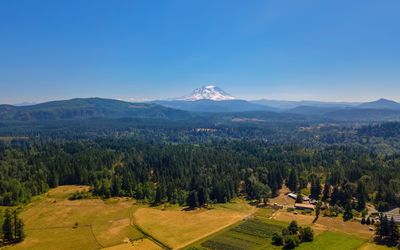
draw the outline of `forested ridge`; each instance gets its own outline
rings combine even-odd
[[[284,184],[297,195],[296,202],[303,202],[303,192],[316,202],[316,217],[323,208],[323,216],[340,217],[348,221],[355,216],[363,219],[361,223],[374,224],[373,218],[368,215],[367,204],[373,204],[378,211],[383,212],[400,206],[400,123],[355,124],[347,123],[261,122],[257,121],[216,123],[207,120],[189,123],[142,119],[125,119],[109,120],[98,119],[75,122],[0,123],[0,206],[19,207],[30,202],[32,198],[60,185],[87,185],[91,187],[89,191],[76,192],[69,196],[71,200],[95,197],[106,199],[113,197],[132,197],[149,205],[176,204],[190,208],[211,207],[216,203],[226,203],[237,197],[262,205],[277,195]],[[3,222],[3,244],[11,244],[24,239],[23,222],[14,215],[14,223]],[[396,226],[387,219],[377,234],[377,241],[387,245],[398,245]],[[11,228],[15,233],[9,234]]]
[[[15,205],[22,202],[28,202],[32,196],[40,194],[51,188],[59,185],[76,184],[93,186],[93,194],[107,198],[113,196],[128,196],[154,203],[170,202],[185,205],[197,206],[212,202],[225,202],[239,195],[245,195],[251,199],[262,199],[274,196],[285,180],[292,190],[299,190],[306,187],[308,182],[315,183],[317,179],[321,186],[330,186],[326,191],[320,190],[317,195],[324,195],[334,204],[339,204],[344,207],[350,201],[355,208],[359,206],[356,201],[360,201],[360,187],[363,191],[363,203],[370,199],[384,209],[400,205],[400,154],[386,155],[378,154],[359,147],[332,146],[312,148],[294,144],[282,145],[270,145],[266,142],[253,140],[229,140],[197,144],[145,141],[127,137],[118,138],[106,137],[89,140],[78,140],[70,141],[58,140],[30,141],[22,140],[11,143],[2,143],[0,147],[0,201],[2,205]]]

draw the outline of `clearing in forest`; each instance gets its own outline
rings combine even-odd
[[[280,233],[287,225],[284,223],[268,219],[271,216],[272,210],[267,208],[261,208],[251,217],[244,221],[242,221],[217,233],[199,241],[186,248],[192,250],[206,249],[221,250],[229,249],[234,250],[250,250],[273,249],[283,249],[280,247],[271,245],[272,237],[274,233]]]
[[[343,221],[343,218],[337,217],[326,217],[320,216],[318,220],[314,223],[312,223],[315,217],[310,215],[296,214],[284,211],[278,211],[273,215],[273,219],[280,221],[289,222],[295,219],[299,224],[304,226],[309,225],[313,228],[316,234],[326,231],[338,232],[356,236],[357,237],[367,240],[373,238],[374,232],[369,230],[369,225],[363,225],[357,221],[349,221],[347,222]]]
[[[78,191],[87,190],[87,187],[69,186],[61,186],[43,195],[24,208],[21,214],[25,224],[26,239],[21,243],[11,247],[9,249],[85,249],[98,249],[104,247],[109,247],[142,238],[143,236],[136,228],[132,226],[132,214],[137,206],[133,205],[133,199],[112,199],[105,201],[98,199],[90,199],[70,201],[66,198],[72,193]]]
[[[213,209],[198,209],[190,211],[184,211],[180,209],[168,209],[164,210],[157,208],[148,208],[146,207],[137,209],[134,215],[136,225],[140,226],[144,231],[163,243],[168,246],[175,249],[183,247],[215,233],[223,229],[244,219],[255,212],[256,208],[250,206],[244,202],[239,200],[234,203],[215,205]]]
[[[195,243],[185,249],[190,250],[223,250],[227,249],[236,250],[259,250],[264,249],[281,250],[283,246],[276,246],[272,245],[272,237],[273,233],[280,233],[282,229],[288,225],[288,222],[283,222],[272,219],[269,219],[272,212],[270,209],[259,209],[252,218],[242,222]],[[296,249],[305,250],[317,249],[326,250],[383,250],[385,249],[390,250],[391,248],[376,245],[367,241],[367,239],[340,232],[332,231],[327,231],[326,227],[324,231],[320,231],[315,236],[313,242],[303,243]],[[306,225],[309,221],[302,217],[299,224]]]

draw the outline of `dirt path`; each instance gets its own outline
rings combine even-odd
[[[290,191],[284,184],[282,188],[282,189],[279,190],[279,194],[277,197],[269,199],[269,203],[272,204],[276,203],[283,206],[285,208],[289,207],[293,207],[295,203],[295,200],[291,198],[290,199],[287,195]]]
[[[206,238],[223,230],[239,222],[252,216],[257,212],[258,208],[254,207],[252,207],[252,211],[248,215],[244,215],[240,220],[238,220],[227,225],[225,225],[210,232],[204,235],[203,235],[183,244],[177,246],[173,249],[183,249],[188,246],[197,242],[201,241],[201,240]]]

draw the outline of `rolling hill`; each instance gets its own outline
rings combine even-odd
[[[174,119],[183,119],[191,116],[188,112],[177,110],[151,103],[133,103],[116,100],[99,98],[78,98],[76,99],[49,102],[28,106],[22,106],[0,105],[0,120],[29,121],[63,120],[79,120],[93,118],[121,118],[125,117],[138,118],[151,118]]]
[[[386,99],[379,99],[379,100],[371,102],[363,103],[358,106],[358,108],[367,109],[383,109],[396,110],[400,110],[400,103],[398,103],[394,101]]]
[[[218,112],[233,112],[256,111],[276,111],[276,109],[256,104],[243,100],[229,100],[217,101],[205,99],[200,99],[202,100],[190,101],[179,100],[165,101],[154,101],[153,103],[159,104],[167,107],[182,110],[193,112],[213,113]]]

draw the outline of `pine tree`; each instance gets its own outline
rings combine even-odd
[[[300,238],[302,242],[309,242],[313,241],[314,237],[314,234],[312,228],[308,226],[309,227],[301,228],[300,229]]]
[[[376,233],[375,233],[378,240],[379,241],[383,240],[385,237],[390,236],[390,227],[388,218],[385,214],[385,216],[381,213],[379,217],[380,218],[380,222],[378,224],[376,228]]]
[[[321,190],[321,182],[319,177],[316,177],[312,179],[311,184],[311,197],[318,200],[320,198]]]
[[[322,205],[322,202],[321,201],[317,201],[319,202],[317,203],[315,208],[316,214],[316,219],[319,218],[320,213]]]
[[[370,225],[371,224],[371,220],[369,216],[368,218],[367,218],[365,223],[367,224],[365,225]]]
[[[363,182],[359,181],[357,187],[358,202],[357,205],[358,210],[360,211],[366,208],[366,203],[368,195],[367,193],[364,185]]]
[[[19,218],[18,217],[16,222],[15,229],[16,227],[15,232],[15,240],[18,242],[20,242],[24,240],[25,238],[24,225],[23,221]]]
[[[350,200],[347,200],[345,207],[345,211],[343,215],[343,219],[346,221],[352,219],[353,217],[351,202]]]
[[[299,186],[299,181],[297,173],[295,169],[291,169],[288,180],[287,179],[287,184],[288,188],[292,191],[297,191]]]
[[[331,202],[330,200],[331,205],[335,205],[339,200],[340,192],[339,188],[336,186],[334,186],[333,189],[331,196]]]
[[[188,197],[187,204],[190,208],[194,208],[199,206],[198,196],[197,191],[194,191],[194,190],[190,192]]]
[[[159,205],[161,202],[163,197],[161,196],[163,195],[162,192],[162,187],[159,185],[156,190],[156,192],[154,202],[153,204],[155,205]]]
[[[323,193],[322,198],[322,200],[326,201],[330,196],[330,191],[331,187],[328,181],[328,179],[327,179],[324,185]]]
[[[120,196],[121,194],[121,189],[122,183],[120,177],[116,176],[112,179],[111,194],[114,196]]]
[[[7,209],[5,213],[5,216],[2,228],[3,232],[3,240],[6,242],[12,242],[13,240],[13,226],[12,217],[11,213],[9,209]]]
[[[400,234],[399,229],[394,220],[393,216],[392,216],[390,221],[389,224],[390,236],[390,240],[392,244],[397,244],[400,238]]]
[[[293,220],[293,222],[292,220],[288,227],[289,232],[292,234],[297,234],[299,230],[299,226],[297,222],[298,221]]]

